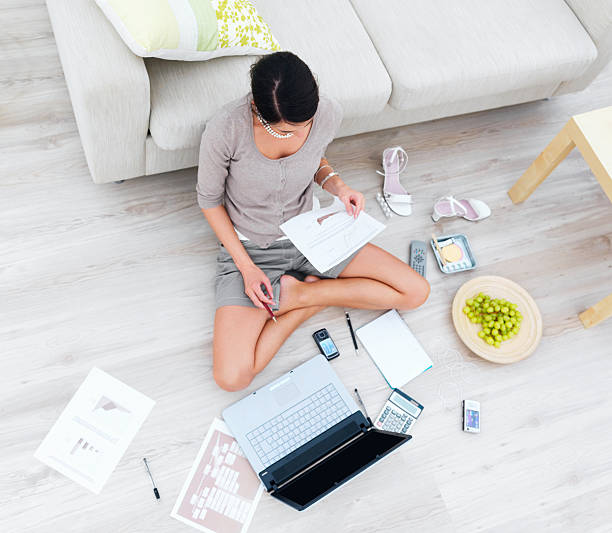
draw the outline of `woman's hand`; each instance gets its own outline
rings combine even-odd
[[[344,186],[339,189],[336,195],[342,201],[346,208],[347,212],[357,218],[359,214],[364,208],[365,202],[364,195],[360,192],[353,189],[344,184]]]
[[[253,264],[252,264],[240,269],[243,278],[245,290],[245,294],[249,297],[257,308],[264,309],[262,301],[270,305],[274,305],[273,294],[273,290],[270,281],[264,272],[260,268]],[[269,296],[266,296],[262,288],[263,284]]]

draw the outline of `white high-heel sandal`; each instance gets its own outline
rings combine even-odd
[[[401,184],[399,180],[400,173],[407,167],[408,157],[404,149],[399,146],[384,149],[382,161],[383,172],[377,170],[377,173],[384,176],[384,183],[382,196],[391,211],[400,216],[409,216],[412,212],[412,197]]]
[[[441,218],[446,217],[453,217],[458,216],[470,221],[476,221],[484,219],[491,215],[491,211],[487,204],[480,200],[470,198],[457,200],[452,195],[438,199],[434,204],[432,218],[435,223]]]

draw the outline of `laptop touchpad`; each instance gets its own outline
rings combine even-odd
[[[296,398],[298,398],[300,392],[298,388],[292,381],[289,380],[285,383],[284,383],[277,387],[272,391],[275,399],[279,406],[283,406],[291,402],[295,402]]]

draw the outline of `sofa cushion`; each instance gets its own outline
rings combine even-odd
[[[521,89],[532,86],[559,83],[580,76],[596,58],[596,48],[577,18],[563,0],[411,0],[351,0],[377,50],[392,80],[393,88],[389,104],[396,109],[407,110]]]
[[[255,4],[260,14],[270,26],[282,48],[296,53],[309,65],[319,82],[321,91],[339,101],[347,118],[354,118],[375,114],[383,109],[391,92],[391,81],[373,45],[348,0],[314,0],[295,2],[279,2],[275,0],[255,0]],[[151,107],[150,130],[153,140],[161,149],[172,150],[198,146],[206,121],[224,104],[247,93],[249,89],[248,69],[256,57],[223,57],[204,62],[179,62],[154,59],[145,59],[151,83]]]
[[[137,55],[143,57],[155,57],[167,59],[196,61],[235,55],[255,55],[280,50],[279,46],[266,23],[258,14],[255,8],[249,0],[201,0],[193,2],[164,0],[96,0],[96,2],[127,46]]]

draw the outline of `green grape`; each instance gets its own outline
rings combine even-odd
[[[504,341],[508,340],[509,336],[506,334],[504,335],[502,335],[502,340]]]
[[[482,296],[478,295],[476,299],[476,300],[479,304],[483,302],[483,300]]]
[[[494,344],[495,347],[498,348],[499,348],[501,343],[498,339],[498,341],[495,341]]]
[[[492,335],[495,336],[499,334],[499,330],[497,329],[492,329],[491,332]]]
[[[470,310],[469,307],[465,306],[462,310],[463,310],[463,313],[468,314]]]
[[[496,336],[495,334],[495,339],[496,341],[500,341],[502,340],[502,336],[501,334],[497,334]]]
[[[501,308],[501,312],[504,314],[507,314],[509,310],[507,306],[506,308],[505,306]]]
[[[468,306],[472,306],[474,304],[474,300],[472,299],[468,299],[466,302],[466,303]]]
[[[496,312],[499,312],[501,308],[500,307],[497,303],[494,308]]]
[[[519,329],[520,328],[516,327],[512,330],[514,334],[518,334],[519,330]]]
[[[471,317],[470,320],[473,323],[477,323],[478,321],[477,317]]]
[[[483,332],[487,335],[489,335],[491,332],[490,328],[486,327],[483,330]]]
[[[488,314],[489,313],[493,313],[494,312],[494,308],[491,306],[490,305],[487,309]]]
[[[495,342],[493,338],[489,336],[489,337],[486,338],[486,340],[487,344],[491,345]]]
[[[484,338],[485,336],[485,332],[482,330],[478,332],[478,336],[481,338]]]

